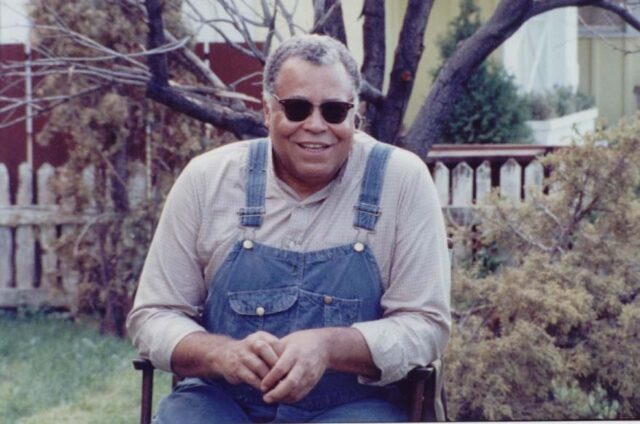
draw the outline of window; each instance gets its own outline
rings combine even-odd
[[[634,36],[640,36],[640,34],[617,15],[607,10],[600,8],[588,6],[579,8],[579,34],[583,37],[611,37]],[[640,0],[611,0],[615,3],[626,6],[634,15],[640,18]]]

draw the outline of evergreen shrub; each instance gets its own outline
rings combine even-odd
[[[622,123],[616,128],[586,136],[583,145],[559,149],[541,160],[549,174],[540,193],[532,193],[531,199],[519,205],[499,198],[498,192],[476,210],[479,226],[473,239],[466,239],[462,231],[458,239],[473,245],[481,254],[466,267],[456,267],[453,284],[454,326],[446,358],[447,389],[451,417],[457,420],[527,420],[634,419],[640,418],[640,313],[640,180],[640,113],[635,119]],[[498,261],[488,262],[485,255],[499,254]]]
[[[524,122],[528,119],[528,109],[525,99],[518,94],[518,90],[513,80],[499,63],[489,60],[481,64],[461,89],[462,93],[455,103],[445,125],[441,142],[459,144],[495,143],[499,144],[519,142],[530,137],[530,131]],[[475,33],[481,25],[479,14],[480,10],[473,0],[460,0],[460,13],[449,25],[449,32],[438,42],[443,63],[452,55],[458,45]]]
[[[530,119],[535,120],[546,120],[567,115],[591,108],[596,104],[593,97],[569,87],[558,86],[553,89],[543,93],[531,93],[525,98],[529,108]]]

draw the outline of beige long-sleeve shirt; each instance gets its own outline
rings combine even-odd
[[[238,209],[244,206],[248,142],[233,143],[213,150],[193,159],[178,178],[167,199],[143,269],[133,308],[127,320],[127,327],[134,344],[142,355],[150,358],[156,367],[170,372],[171,353],[181,339],[192,332],[204,330],[198,322],[212,278],[235,242],[248,236],[264,244],[288,250],[313,251],[364,240],[373,251],[383,279],[384,293],[381,300],[384,318],[352,325],[363,334],[376,365],[381,371],[381,380],[361,382],[383,385],[402,378],[411,368],[429,363],[443,354],[450,332],[450,268],[443,217],[433,182],[426,166],[416,155],[400,149],[394,149],[387,166],[381,198],[381,214],[374,233],[358,232],[353,226],[354,214],[368,153],[377,141],[357,131],[348,160],[337,178],[322,190],[302,200],[292,189],[276,177],[269,148],[266,194],[266,213],[262,226],[250,235],[239,224]]]

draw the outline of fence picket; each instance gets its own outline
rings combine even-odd
[[[525,182],[524,186],[525,196],[525,200],[529,201],[534,193],[540,193],[542,190],[544,175],[544,171],[542,166],[537,160],[531,162],[525,169]]]
[[[514,202],[520,202],[521,196],[520,194],[521,190],[521,166],[512,157],[500,168],[500,195],[505,198],[512,200]]]
[[[15,257],[16,271],[16,287],[23,289],[32,289],[35,285],[35,236],[33,226],[19,226],[16,230],[16,253]],[[32,206],[33,186],[33,178],[32,167],[27,163],[23,163],[18,167],[19,179],[16,204],[22,206]]]
[[[52,288],[56,286],[57,272],[57,263],[58,261],[56,252],[53,246],[56,240],[56,230],[54,225],[40,225],[39,239],[41,250],[41,278],[40,287],[47,289]],[[55,170],[50,164],[46,163],[39,168],[37,175],[37,202],[39,206],[52,206],[56,204],[55,193],[51,190],[50,186]]]
[[[68,300],[68,304],[73,313],[77,307],[77,297],[78,285],[80,280],[80,276],[78,271],[74,269],[71,258],[61,258],[60,263],[60,270],[63,290]],[[61,237],[68,237],[72,234],[76,233],[79,227],[75,225],[63,225],[61,231]]]
[[[82,181],[88,193],[95,193],[95,166],[91,164],[83,168],[82,175]],[[91,196],[89,199],[87,209],[90,212],[95,212],[97,209],[97,201],[95,196]]]
[[[11,229],[6,227],[0,227],[0,289],[10,287],[12,281],[13,267],[12,261],[13,243]],[[9,176],[7,168],[4,164],[0,164],[0,208],[2,207],[9,206],[10,202],[9,180]]]
[[[448,168],[443,163],[438,161],[435,165],[434,172],[434,181],[438,195],[439,200],[442,207],[449,205],[450,201],[450,191],[449,187],[450,183],[450,176]]]
[[[130,207],[136,207],[141,205],[145,201],[147,193],[146,184],[146,166],[141,162],[137,161],[132,164],[130,178],[128,179],[127,190]]]
[[[60,258],[60,267],[61,281],[64,292],[67,297],[69,306],[73,313],[78,304],[78,287],[80,279],[80,274],[75,268],[74,263],[74,259],[69,255]],[[95,166],[91,164],[82,170],[82,183],[87,193],[95,193],[96,181],[95,173],[96,174]],[[76,237],[80,236],[79,231],[84,232],[83,227],[75,224],[66,224],[61,226],[61,237],[64,238]],[[97,212],[97,198],[91,197],[87,206],[87,212]],[[94,253],[98,251],[96,247]]]
[[[452,202],[452,206],[471,206],[473,199],[473,169],[465,162],[461,162],[453,169]]]
[[[473,169],[465,162],[461,162],[453,169],[452,184],[452,206],[456,207],[454,220],[459,225],[468,225],[472,219],[472,215],[470,207],[473,201]],[[464,242],[455,242],[453,248],[455,261],[465,260],[472,252]]]
[[[489,162],[485,160],[476,170],[476,203],[480,202],[490,193],[491,189],[491,166]]]

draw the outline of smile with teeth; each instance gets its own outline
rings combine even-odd
[[[319,151],[327,149],[332,146],[320,143],[298,143],[298,145],[302,148],[306,150],[313,151]]]

